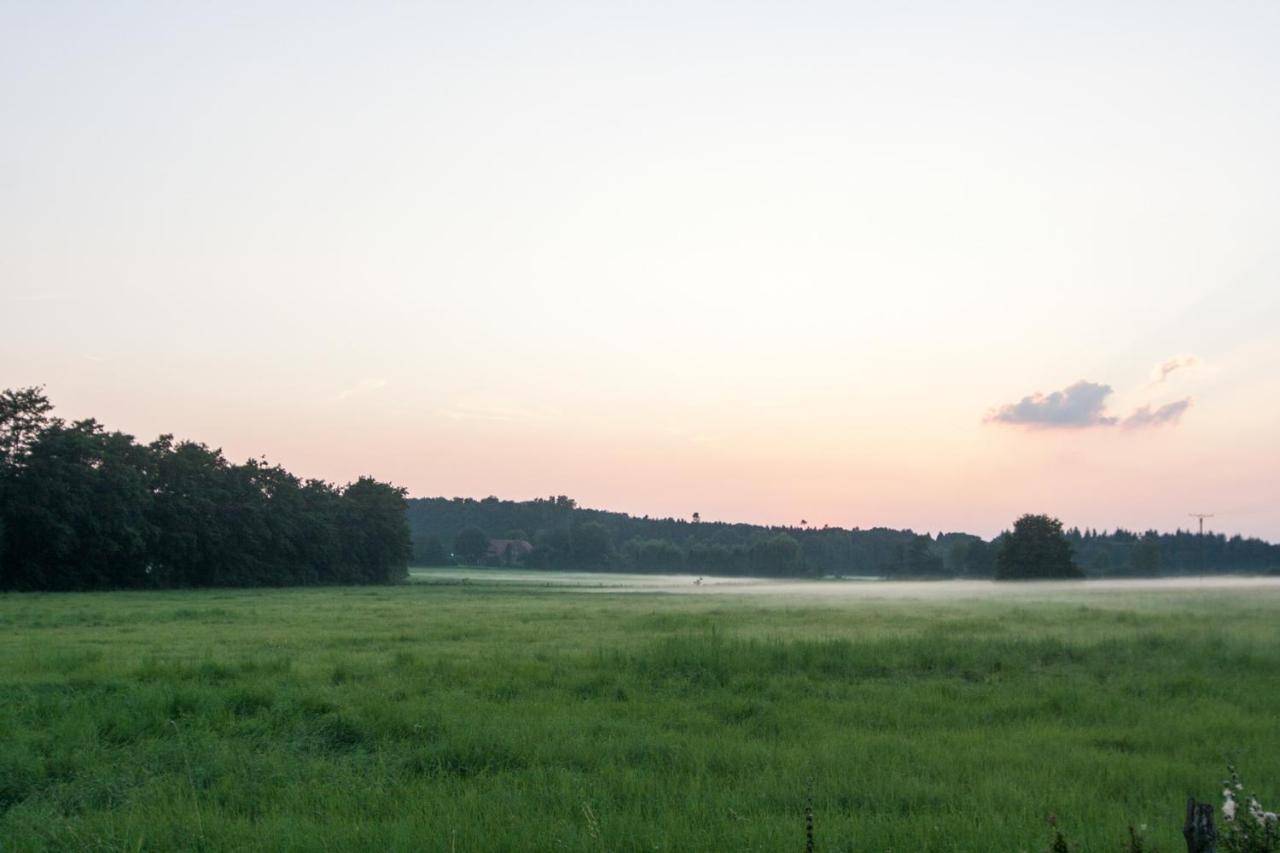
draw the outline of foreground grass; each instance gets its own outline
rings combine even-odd
[[[1116,850],[1130,822],[1148,824],[1160,850],[1177,851],[1184,797],[1214,795],[1227,758],[1235,758],[1269,803],[1280,798],[1280,641],[1277,594],[1074,595],[1050,601],[849,601],[837,605],[772,603],[746,599],[601,593],[474,583],[390,588],[0,596],[0,847],[6,850],[803,850],[805,801],[814,803],[819,850],[1040,850],[1051,811],[1085,850]]]

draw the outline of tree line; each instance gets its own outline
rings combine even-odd
[[[0,589],[81,589],[386,582],[404,578],[410,557],[420,565],[515,563],[538,568],[762,576],[1008,577],[1000,559],[1010,550],[1009,531],[989,541],[966,533],[919,533],[909,530],[757,525],[703,521],[697,512],[686,518],[651,518],[583,508],[566,495],[526,501],[427,498],[406,500],[402,489],[364,477],[344,487],[294,476],[280,466],[253,459],[237,466],[206,445],[163,436],[146,445],[90,419],[68,423],[57,417],[41,388],[0,391]],[[1053,520],[1052,538],[1065,542],[1071,571],[1095,577],[1274,571],[1280,566],[1280,546],[1255,539],[1215,534],[1064,530]],[[497,554],[493,540],[508,540]]]
[[[414,545],[414,562],[421,565],[481,564],[521,564],[532,568],[789,577],[839,576],[988,578],[998,576],[998,559],[1010,531],[988,540],[967,533],[807,526],[769,526],[705,521],[695,512],[688,518],[638,516],[580,507],[566,495],[523,501],[442,497],[409,499],[407,512]],[[1109,577],[1274,571],[1280,568],[1280,546],[1257,539],[1180,531],[1170,533],[1061,529],[1055,530],[1069,546],[1072,564],[1089,577]],[[489,542],[496,540],[523,540],[533,545],[533,551],[521,557],[489,554]]]
[[[281,467],[257,460],[233,465],[215,448],[165,435],[146,445],[89,419],[69,423],[53,415],[50,402],[40,387],[0,391],[0,589],[47,590],[387,583],[405,578],[411,550],[403,489],[365,477],[342,488],[319,480],[298,478]]]

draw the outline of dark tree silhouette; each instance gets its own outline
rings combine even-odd
[[[574,524],[570,532],[570,539],[574,562],[581,568],[604,568],[613,554],[613,545],[609,531],[603,524],[593,521]]]
[[[1148,531],[1134,545],[1130,555],[1130,567],[1132,574],[1140,576],[1154,576],[1159,574],[1160,568],[1160,546],[1158,534],[1154,531]]]
[[[631,539],[622,548],[623,555],[636,570],[646,572],[676,572],[682,570],[685,564],[685,556],[679,548],[668,540],[660,539]]]
[[[410,498],[407,517],[419,550],[431,535],[447,542],[462,528],[474,526],[486,531],[523,531],[530,542],[536,549],[523,560],[527,566],[549,569],[591,569],[611,571],[660,571],[632,558],[640,552],[625,547],[631,541],[666,541],[683,553],[687,570],[704,574],[743,575],[755,572],[748,553],[754,542],[785,532],[800,544],[800,560],[783,570],[770,570],[774,576],[821,575],[901,576],[942,575],[992,578],[1004,536],[988,541],[969,534],[954,532],[934,536],[890,528],[852,529],[836,527],[784,528],[704,520],[696,524],[672,517],[631,516],[623,513],[579,507],[568,497],[556,496],[528,501],[461,498]],[[1159,570],[1161,574],[1184,575],[1206,572],[1267,572],[1280,570],[1280,546],[1257,539],[1179,531],[1158,534]],[[1090,576],[1126,575],[1133,571],[1131,555],[1141,537],[1123,529],[1111,532],[1064,530],[1076,563]],[[605,526],[612,543],[624,543],[605,561],[583,565],[573,547],[571,529],[589,521]]]
[[[69,424],[49,415],[50,407],[40,388],[0,392],[0,588],[39,590],[389,582],[405,578],[410,543],[403,490],[365,477],[342,489],[320,481],[301,481],[280,467],[256,460],[233,466],[217,450],[164,436],[145,446],[90,419]]]
[[[0,390],[0,466],[11,468],[21,463],[32,442],[50,423],[52,406],[42,388],[38,387]]]
[[[489,538],[483,531],[476,527],[469,527],[460,531],[454,539],[454,554],[465,564],[473,565],[478,564],[488,551],[490,544]]]
[[[1000,580],[1023,579],[1049,579],[1082,578],[1084,574],[1074,562],[1072,548],[1063,532],[1061,521],[1049,516],[1027,514],[1016,521],[1012,532],[1005,535],[996,558],[996,578]]]
[[[771,537],[757,541],[749,548],[748,557],[752,575],[779,575],[783,576],[795,574],[800,564],[800,548],[798,542],[791,536],[785,533],[779,533]]]
[[[429,535],[418,541],[414,550],[414,560],[419,565],[430,567],[440,567],[452,565],[453,561],[439,536]]]

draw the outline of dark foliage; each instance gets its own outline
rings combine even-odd
[[[641,567],[645,571],[671,573],[684,571],[685,565],[685,556],[681,549],[665,539],[631,539],[624,546],[622,550],[625,558],[634,566]]]
[[[996,578],[1002,580],[1029,579],[1060,579],[1081,578],[1085,575],[1074,562],[1072,548],[1063,532],[1061,522],[1046,515],[1027,514],[1015,521],[1014,530],[1003,537],[996,558]]]
[[[475,526],[462,529],[454,539],[453,552],[457,559],[466,564],[478,564],[490,548],[490,538],[481,530]]]
[[[383,583],[404,578],[410,549],[403,490],[365,477],[341,489],[317,480],[301,480],[280,467],[252,460],[240,466],[229,463],[218,450],[164,436],[145,446],[126,434],[108,431],[92,419],[68,424],[51,416],[48,402],[40,388],[0,392],[0,588],[34,590],[283,585],[327,583]]]
[[[1173,533],[1151,531],[1141,534],[1122,529],[1110,533],[1088,530],[1071,529],[1065,532],[1077,555],[1077,561],[1090,576],[1163,575],[1189,575],[1227,572],[1262,573],[1280,571],[1280,546],[1254,538],[1179,530]]]
[[[417,554],[427,554],[432,539],[449,543],[464,528],[472,527],[504,539],[528,539],[536,549],[522,560],[526,566],[550,569],[582,569],[637,572],[684,572],[713,575],[940,577],[991,578],[996,572],[996,559],[1007,533],[988,541],[966,533],[919,534],[910,530],[777,527],[670,518],[641,517],[580,507],[569,497],[555,496],[521,502],[487,498],[421,498],[408,500],[408,518]],[[1102,577],[1139,573],[1192,574],[1203,572],[1264,572],[1280,569],[1280,547],[1260,540],[1183,532],[1139,536],[1120,529],[1111,534],[1073,529],[1064,531],[1076,562],[1089,576]],[[770,549],[755,545],[783,533],[799,546],[799,558],[771,562],[763,557]],[[587,531],[575,530],[585,524],[598,524]],[[1144,539],[1147,554],[1137,548]],[[606,549],[601,529],[611,543]]]
[[[450,553],[439,536],[429,535],[414,542],[413,555],[414,562],[419,565],[430,567],[441,567],[453,565],[453,560]]]

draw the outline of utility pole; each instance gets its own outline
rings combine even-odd
[[[1200,577],[1202,582],[1205,572],[1205,556],[1204,529],[1204,520],[1207,518],[1213,518],[1214,514],[1194,513],[1189,513],[1189,516],[1197,518],[1199,522],[1199,534],[1198,534],[1200,550]]]
[[[1213,514],[1190,513],[1189,516],[1197,518],[1199,521],[1199,534],[1202,538],[1204,534],[1204,520],[1207,518],[1214,518]]]

